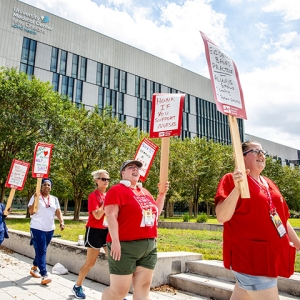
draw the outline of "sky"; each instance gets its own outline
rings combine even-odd
[[[244,96],[247,118],[244,123],[246,133],[300,150],[300,0],[294,0],[143,0],[21,0],[24,2],[128,44],[208,78],[209,74],[203,41],[199,32],[202,31],[234,61],[237,67]]]

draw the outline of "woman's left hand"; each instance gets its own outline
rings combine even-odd
[[[61,232],[62,231],[66,228],[65,227],[64,222],[61,222],[60,225]]]

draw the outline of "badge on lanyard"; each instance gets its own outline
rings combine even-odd
[[[152,214],[152,210],[150,209],[146,210],[144,210],[144,222],[145,226],[153,226],[154,224]]]
[[[272,219],[274,225],[277,230],[280,237],[283,237],[286,233],[286,231],[284,225],[283,225],[281,220],[280,217],[276,211],[275,213],[271,214],[270,213],[271,221]]]

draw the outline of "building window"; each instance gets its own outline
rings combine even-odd
[[[60,74],[66,75],[66,71],[67,59],[67,52],[63,50],[61,50],[60,65]]]
[[[23,41],[21,57],[20,71],[25,73],[29,75],[29,76],[33,75],[34,71],[35,57],[36,52],[36,48],[37,42],[33,40],[26,38],[24,38]]]
[[[54,91],[58,92],[59,82],[59,74],[55,73],[53,73],[52,83],[53,87],[53,91]]]
[[[121,92],[126,94],[127,88],[127,73],[125,71],[121,71]]]
[[[146,99],[147,92],[146,85],[146,79],[142,78],[141,79],[141,98]]]
[[[72,78],[68,78],[68,90],[67,94],[68,92],[68,97],[72,100],[73,100],[74,84],[74,79]]]
[[[151,100],[153,95],[155,92],[155,82],[151,81],[150,82],[150,100]]]
[[[53,72],[57,72],[58,60],[58,48],[52,47],[51,59],[50,70],[51,71]]]
[[[104,87],[109,88],[110,86],[110,66],[105,65],[104,68]]]
[[[77,78],[78,74],[78,66],[79,56],[75,54],[73,54],[72,60],[72,64],[71,77],[76,78]]]
[[[119,69],[115,69],[114,72],[114,88],[117,92],[119,89],[120,73],[120,70]]]
[[[111,106],[111,91],[112,90],[108,89],[106,91],[106,106]]]
[[[155,83],[155,93],[161,93],[161,84],[157,83]]]
[[[103,67],[102,63],[97,63],[96,80],[96,84],[100,86],[102,85],[102,65]]]
[[[87,58],[81,57],[80,72],[80,78],[82,81],[86,81],[87,64]]]
[[[184,111],[188,113],[190,112],[190,95],[186,95],[184,101]]]
[[[145,100],[143,100],[143,119],[145,120],[149,120],[149,115],[150,117],[149,112],[149,101]]]
[[[112,116],[113,118],[116,114],[117,103],[116,100],[117,102],[116,96],[117,98],[117,92],[114,90],[112,90],[111,93],[111,102],[112,112]]]
[[[103,87],[99,87],[98,90],[98,107],[100,111],[102,111],[104,107],[104,89]]]
[[[61,94],[63,95],[67,95],[68,85],[68,77],[66,76],[62,76],[61,87]]]
[[[76,91],[75,102],[77,103],[81,103],[82,101],[82,96],[83,82],[79,80],[76,80]]]
[[[142,118],[142,100],[141,98],[137,98],[137,118]]]
[[[135,76],[135,95],[136,97],[140,97],[140,78],[139,76]]]
[[[118,93],[118,114],[119,114],[123,115],[124,113],[124,94],[120,93]]]

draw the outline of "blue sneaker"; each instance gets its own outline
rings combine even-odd
[[[75,298],[80,299],[85,299],[86,297],[87,296],[83,293],[83,289],[82,286],[77,286],[76,288],[76,285],[74,285],[72,291],[75,296]]]

